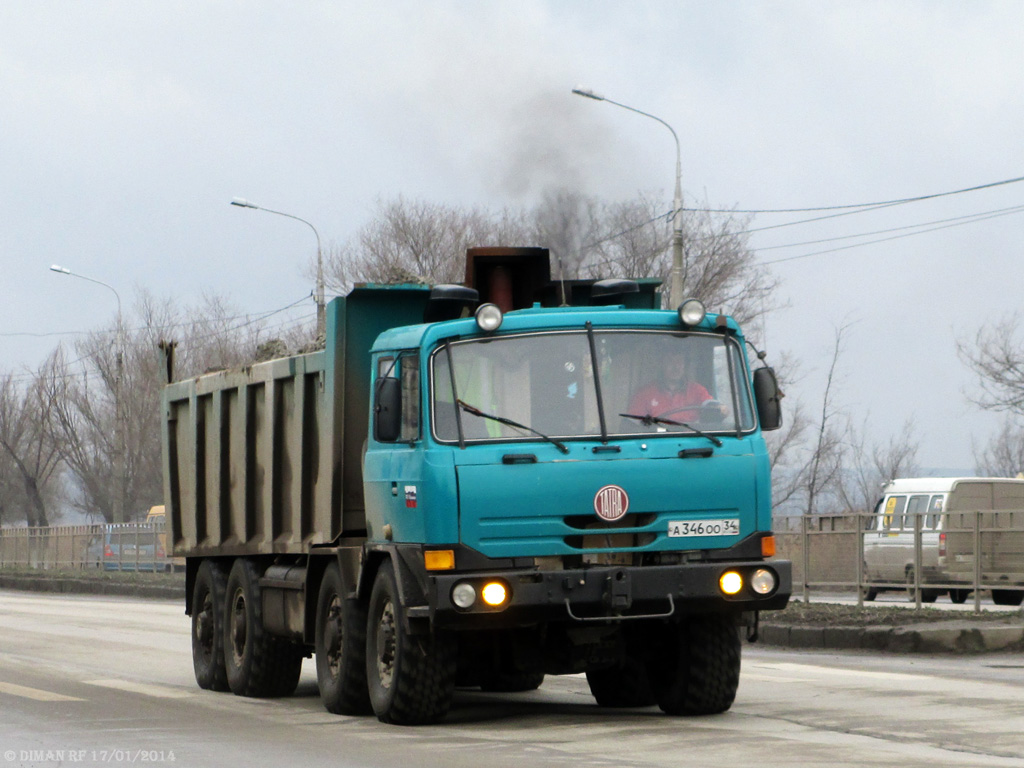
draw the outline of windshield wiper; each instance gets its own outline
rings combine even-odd
[[[569,454],[569,449],[565,444],[526,425],[505,417],[498,416],[486,413],[460,399],[457,402],[460,408],[469,414],[493,421],[530,432],[553,444],[558,450],[564,454]]]
[[[721,447],[723,444],[721,440],[715,436],[707,433],[691,425],[686,423],[649,414],[643,415],[620,413],[621,417],[637,420],[646,426],[650,426],[656,424],[662,424],[680,426],[685,428],[700,436],[709,440],[717,447]]]

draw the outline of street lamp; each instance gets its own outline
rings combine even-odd
[[[682,303],[683,245],[681,170],[681,150],[679,138],[674,129],[664,120],[654,115],[604,97],[588,89],[574,88],[571,93],[598,101],[603,101],[655,120],[665,126],[671,132],[676,145],[676,159],[675,188],[673,208],[673,235],[672,239],[673,261],[671,274],[669,303],[674,309]]]
[[[115,429],[116,433],[114,462],[117,484],[112,506],[112,515],[114,523],[124,523],[126,517],[125,503],[127,492],[127,428],[125,421],[122,395],[124,372],[124,356],[125,344],[123,331],[122,308],[119,294],[112,286],[102,281],[79,274],[59,265],[53,265],[49,268],[56,273],[72,276],[104,287],[113,292],[117,300],[116,367],[114,386],[115,416]]]
[[[312,229],[317,241],[317,268],[315,294],[314,298],[317,308],[317,338],[324,336],[326,327],[325,312],[324,284],[321,242],[320,236],[313,224],[306,220],[294,215],[262,207],[242,198],[234,198],[230,204],[234,206],[262,211],[290,218],[305,224]]]

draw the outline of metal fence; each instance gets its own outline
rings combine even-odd
[[[908,514],[904,529],[882,529],[880,516],[873,513],[776,517],[774,523],[778,557],[793,562],[794,597],[808,602],[813,592],[856,592],[859,605],[884,591],[903,591],[917,606],[945,595],[958,604],[973,595],[974,609],[979,612],[983,598],[1004,605],[1020,605],[1024,598],[1024,511],[965,511],[933,516]]]
[[[167,557],[164,521],[145,523],[36,527],[0,527],[0,569],[79,570],[95,569],[113,571],[166,572],[182,567],[183,559]]]

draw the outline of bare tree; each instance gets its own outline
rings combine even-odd
[[[881,486],[894,478],[915,476],[919,471],[917,460],[918,445],[913,420],[909,419],[904,424],[900,432],[890,438],[888,442],[876,443],[869,447],[865,436],[867,431],[866,426],[860,430],[850,429],[850,449],[847,453],[848,464],[838,487],[839,497],[846,513],[869,512],[879,497]]]
[[[829,513],[836,505],[846,457],[847,418],[837,404],[838,370],[844,338],[849,326],[844,325],[836,330],[819,413],[816,419],[807,414],[805,407],[798,403],[791,407],[788,429],[768,437],[773,474],[773,506],[784,514],[787,507],[806,515]]]
[[[671,268],[670,241],[666,212],[655,201],[644,196],[613,204],[566,189],[548,190],[539,203],[527,211],[467,209],[400,199],[380,204],[373,217],[346,246],[329,249],[324,268],[329,288],[339,293],[355,282],[461,282],[464,272],[464,255],[467,247],[486,245],[536,245],[549,248],[553,257],[553,272],[559,277],[658,277],[666,281]],[[778,283],[767,269],[758,265],[754,253],[748,248],[744,231],[749,221],[731,215],[692,211],[685,213],[686,272],[683,285],[687,294],[701,299],[709,308],[725,310],[744,324],[772,309]]]
[[[957,351],[962,361],[978,376],[979,390],[969,394],[969,399],[983,409],[1007,412],[1017,416],[1024,416],[1024,344],[1019,343],[1021,315],[1014,314],[989,327],[980,328],[972,342],[957,341]]]
[[[115,473],[120,438],[125,441],[125,486],[122,503],[128,517],[139,515],[162,499],[159,398],[165,375],[164,361],[158,348],[160,341],[176,340],[176,369],[179,378],[253,362],[257,345],[269,337],[311,335],[312,323],[297,332],[290,326],[274,328],[265,317],[240,316],[221,298],[207,295],[197,307],[178,307],[172,302],[141,292],[130,319],[136,327],[124,331],[123,372],[120,403],[116,404],[117,346],[113,330],[92,332],[76,345],[73,361],[64,348],[58,348],[50,358],[43,387],[52,413],[51,434],[70,473],[74,493],[69,503],[86,514],[112,522],[121,483]]]
[[[59,454],[48,429],[52,409],[50,401],[45,397],[41,378],[45,373],[45,369],[31,378],[27,386],[21,387],[13,375],[9,374],[0,379],[0,450],[4,457],[4,501],[2,505],[11,518],[10,511],[21,507],[28,526],[45,526],[50,524],[52,514],[47,499],[55,494],[60,464]]]
[[[980,453],[975,449],[976,472],[979,476],[998,477],[1018,477],[1024,470],[1024,426],[1013,420],[1006,420],[999,432]]]

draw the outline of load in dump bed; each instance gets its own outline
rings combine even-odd
[[[772,559],[770,480],[763,430],[779,426],[778,391],[770,368],[750,372],[740,328],[691,300],[675,311],[660,310],[656,281],[551,281],[545,249],[470,249],[466,286],[360,286],[329,304],[326,349],[167,385],[163,399],[165,498],[173,554],[185,557],[196,678],[201,687],[253,696],[289,695],[296,686],[303,657],[315,654],[320,693],[328,710],[346,714],[374,712],[382,721],[409,724],[436,721],[447,712],[456,684],[503,692],[534,689],[547,674],[585,673],[599,706],[659,706],[670,715],[709,714],[730,708],[739,682],[741,626],[754,636],[759,611],[784,608],[791,590],[790,563]]]

